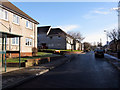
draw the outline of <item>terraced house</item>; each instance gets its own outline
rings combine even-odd
[[[21,56],[31,56],[32,54],[32,48],[35,47],[37,48],[37,24],[39,24],[38,22],[24,12],[10,2],[6,0],[2,0],[1,2],[0,0],[0,32],[5,32],[7,33],[20,35],[22,36],[21,39],[20,43],[21,45],[20,44],[21,52]],[[18,37],[14,37],[16,38],[7,38],[7,50],[10,51],[15,51],[19,49],[19,41]],[[9,54],[8,56],[16,57],[19,55],[14,53],[15,54]],[[2,40],[1,38],[0,41],[0,45],[2,41]]]

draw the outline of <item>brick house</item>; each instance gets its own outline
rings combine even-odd
[[[21,10],[14,5],[10,2],[6,0],[2,0],[1,2],[0,0],[0,31],[5,32],[16,34],[22,35],[24,37],[21,37],[21,56],[31,56],[32,54],[32,48],[35,47],[37,48],[37,26],[39,23],[31,17]],[[19,49],[18,46],[19,43],[19,39],[17,38],[10,38],[12,39],[7,39],[7,50],[10,51],[15,51]],[[18,54],[8,54],[13,57],[19,56],[18,55]],[[1,46],[1,42],[2,42],[0,38],[0,44]],[[5,1],[7,2],[4,2]]]
[[[62,29],[58,28],[52,28],[49,26],[45,26],[41,27],[38,27],[38,47],[39,49],[42,45],[46,45],[49,49],[74,49],[74,47],[73,42],[74,38],[63,31]]]

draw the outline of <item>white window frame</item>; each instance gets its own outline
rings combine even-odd
[[[13,23],[18,24],[16,25],[20,25],[20,17],[17,15],[13,14]]]
[[[1,8],[0,9],[0,19],[2,19],[6,21],[8,21],[8,11]]]
[[[2,38],[0,38],[0,44],[2,44]],[[6,44],[8,44],[8,39],[7,37]],[[5,43],[5,37],[4,39],[4,45]]]
[[[27,20],[26,21],[26,28],[33,29],[33,23]]]
[[[32,39],[28,38],[25,38],[25,45],[28,46],[32,46]]]
[[[13,45],[19,45],[19,38],[17,37],[13,38],[12,39],[12,45]],[[13,39],[15,39],[15,43],[13,44]],[[18,38],[18,42],[17,44],[17,40]]]

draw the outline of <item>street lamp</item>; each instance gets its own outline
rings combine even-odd
[[[108,46],[108,33],[106,29],[104,29],[104,31],[106,34],[107,38],[107,42],[106,42]]]

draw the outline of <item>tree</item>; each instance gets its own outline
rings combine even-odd
[[[114,41],[115,47],[116,52],[118,49],[118,40],[120,40],[120,30],[115,29],[111,30],[113,31],[107,32],[108,37],[113,41]]]
[[[89,42],[85,42],[83,43],[84,45],[84,49],[85,51],[91,49],[91,44]]]
[[[85,37],[84,38],[80,32],[68,32],[69,36],[70,35],[77,40],[81,42],[82,41],[86,38]]]

